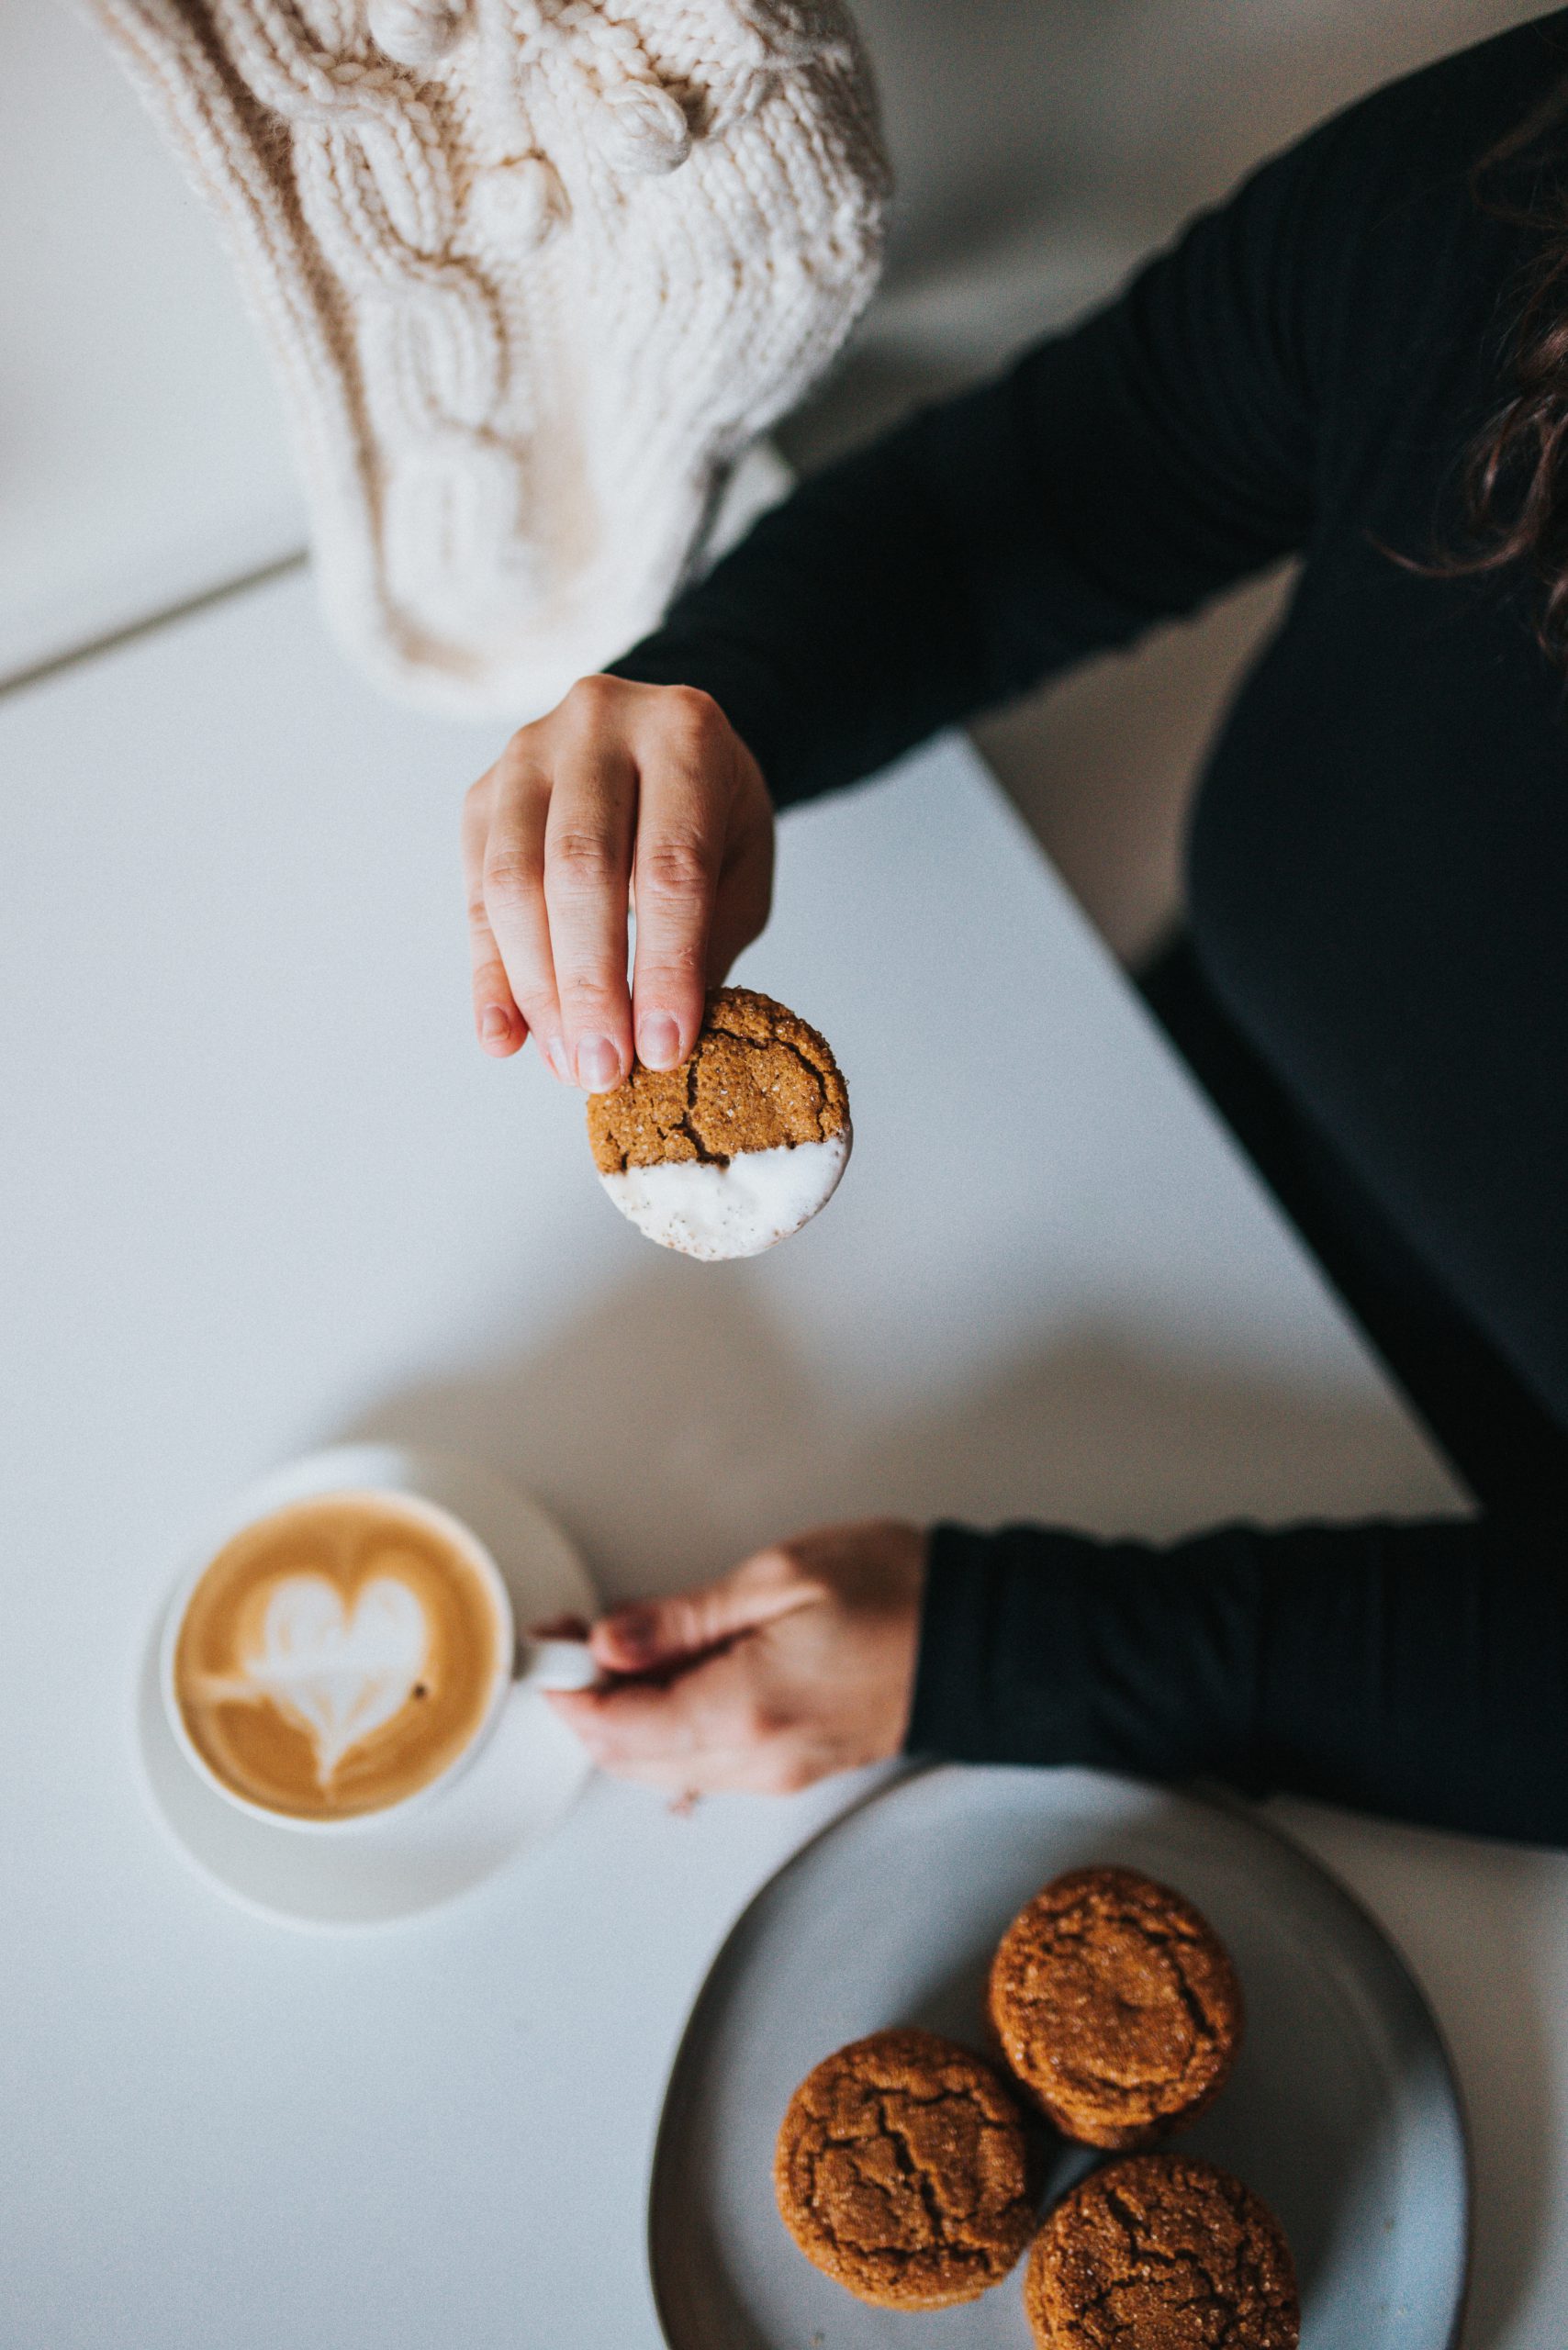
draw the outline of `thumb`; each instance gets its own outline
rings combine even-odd
[[[726,1577],[671,1596],[648,1599],[615,1609],[598,1623],[590,1635],[591,1654],[604,1669],[623,1673],[645,1673],[708,1651],[801,1606],[816,1594],[781,1552],[760,1553]]]

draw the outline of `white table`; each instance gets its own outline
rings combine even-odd
[[[843,1510],[1028,1512],[1160,1532],[1227,1512],[1444,1507],[1450,1490],[1294,1244],[969,753],[943,745],[902,777],[790,820],[775,926],[746,968],[826,1028],[851,1076],[859,1140],[844,1192],[807,1235],[754,1266],[700,1269],[651,1249],[612,1214],[592,1180],[577,1102],[524,1062],[497,1067],[470,1043],[454,850],[456,797],[494,743],[378,705],[338,665],[298,579],[241,599],[0,703],[0,1547],[4,1561],[0,1955],[0,2342],[9,2350],[461,2344],[464,2350],[650,2350],[657,2339],[641,2249],[645,2167],[667,2059],[708,1958],[751,1888],[849,1792],[711,1804],[679,1820],[643,1794],[596,1784],[557,1840],[446,1912],[367,1935],[316,1938],[254,1921],[185,1868],[144,1810],[131,1761],[131,1680],[136,1651],[192,1518],[271,1461],[347,1434],[420,1437],[466,1449],[519,1476],[563,1515],[610,1594],[713,1571],[767,1535]],[[1279,1806],[1280,1815],[1350,1878],[1406,1948],[1454,2044],[1474,2121],[1480,2193],[1472,2350],[1537,2350],[1568,2300],[1567,1863]]]

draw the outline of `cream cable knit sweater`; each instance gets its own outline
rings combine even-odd
[[[197,186],[216,207],[282,381],[306,480],[324,604],[338,634],[386,686],[429,707],[524,721],[644,631],[694,561],[736,457],[824,367],[871,291],[888,183],[864,63],[839,0],[89,0]]]

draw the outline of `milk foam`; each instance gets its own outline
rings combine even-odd
[[[312,1739],[319,1783],[325,1790],[343,1756],[392,1718],[409,1701],[425,1663],[430,1631],[420,1598],[407,1583],[388,1574],[377,1575],[361,1589],[351,1611],[337,1588],[322,1575],[286,1575],[272,1588],[263,1620],[261,1648],[244,1658],[237,1679],[296,1720]]]
[[[509,1617],[463,1528],[410,1496],[354,1492],[308,1497],[242,1527],[207,1565],[187,1597],[167,1659],[170,1695],[199,1763],[240,1800],[293,1820],[339,1820],[403,1802],[455,1764],[487,1724],[512,1661]]]
[[[852,1134],[847,1125],[827,1140],[737,1153],[726,1163],[669,1162],[601,1174],[600,1181],[615,1204],[650,1240],[708,1261],[757,1255],[795,1233],[821,1210],[836,1189],[850,1154]]]

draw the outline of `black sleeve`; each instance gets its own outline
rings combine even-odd
[[[1282,1791],[1449,1829],[1568,1846],[1568,1523],[1520,1525],[1486,1519],[1263,1529],[1239,1524],[1165,1548],[1022,1526],[986,1535],[944,1525],[934,1540],[909,1748],[961,1760],[1104,1766],[1161,1779],[1208,1774],[1254,1796]]]
[[[780,805],[867,774],[943,726],[1014,695],[1095,649],[1121,645],[1305,543],[1313,517],[1315,412],[1347,203],[1354,218],[1354,189],[1325,162],[1341,135],[1335,124],[1261,170],[1223,207],[1202,218],[1114,303],[1076,330],[1038,345],[1002,379],[922,414],[876,444],[812,478],[672,608],[664,626],[611,667],[643,682],[697,684],[712,693],[759,760]]]

